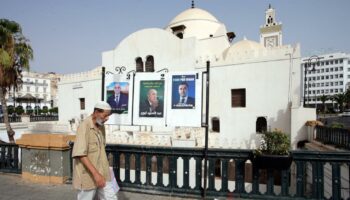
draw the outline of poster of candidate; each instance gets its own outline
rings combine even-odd
[[[106,95],[107,103],[111,106],[112,110],[112,113],[121,114],[128,114],[128,110],[129,92],[129,83],[127,82],[115,82],[113,81],[106,86]]]
[[[142,80],[144,81],[140,81],[140,96],[139,113],[139,117],[154,117],[161,118],[163,117],[164,109],[164,80]]]
[[[172,109],[194,109],[195,107],[195,83],[196,79],[195,75],[173,75],[172,78]]]

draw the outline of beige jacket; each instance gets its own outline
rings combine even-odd
[[[105,150],[106,141],[105,140],[105,128],[103,127],[99,128],[95,127],[92,120],[92,116],[88,116],[79,126],[77,132],[72,154],[72,157],[75,158],[73,164],[73,187],[80,190],[89,190],[97,188],[93,177],[84,165],[75,157],[82,156],[87,156],[90,161],[99,172],[107,180],[105,181],[110,181],[109,166]]]

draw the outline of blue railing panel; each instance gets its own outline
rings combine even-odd
[[[58,121],[59,119],[60,118],[56,115],[39,115],[35,116],[30,116],[30,122],[43,121]]]
[[[22,120],[20,116],[9,116],[8,119],[10,123],[12,123],[21,122]],[[4,123],[4,117],[0,117],[0,123]]]
[[[19,173],[21,173],[21,168],[19,162],[19,146],[15,144],[0,144],[0,172]]]
[[[338,128],[333,128],[321,126],[316,126],[316,140],[326,144],[334,145],[339,148],[343,148],[349,150],[350,150],[350,130],[346,129]]]
[[[350,152],[322,152],[306,151],[302,150],[298,151],[291,151],[293,162],[292,167],[286,170],[258,169],[252,161],[254,159],[252,150],[224,149],[208,149],[208,159],[207,196],[211,198],[221,197],[246,198],[254,199],[258,198],[273,199],[292,199],[296,198],[303,199],[345,199],[349,198],[349,179],[342,179],[342,177],[349,177]],[[107,153],[113,155],[113,166],[122,190],[125,190],[168,195],[200,198],[204,189],[202,185],[204,179],[203,174],[203,148],[185,148],[138,146],[130,145],[107,145],[106,149]],[[135,176],[134,181],[130,181],[131,174]],[[135,159],[129,159],[132,154]],[[119,168],[123,168],[123,175]],[[327,183],[331,183],[328,189]],[[124,179],[121,181],[120,176]],[[182,159],[182,163],[178,161]]]

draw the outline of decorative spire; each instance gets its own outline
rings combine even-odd
[[[271,4],[269,4],[269,9],[271,9]]]
[[[192,0],[191,8],[195,8],[194,1],[195,0]]]

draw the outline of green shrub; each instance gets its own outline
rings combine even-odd
[[[24,112],[23,106],[20,105],[15,108],[15,112],[19,115],[22,115]]]
[[[50,111],[48,112],[53,113],[58,113],[58,107],[54,107],[48,110]]]
[[[277,155],[287,155],[289,154],[290,146],[290,138],[286,134],[279,130],[275,129],[274,131],[270,132],[266,132],[262,137],[262,139],[260,147],[256,150],[256,154],[260,154]]]
[[[344,125],[342,123],[334,122],[331,124],[331,128],[344,128]]]
[[[14,113],[15,111],[14,106],[10,105],[11,106],[7,106],[8,114],[10,115]]]
[[[49,111],[47,106],[43,106],[42,113],[47,114],[48,112]]]

